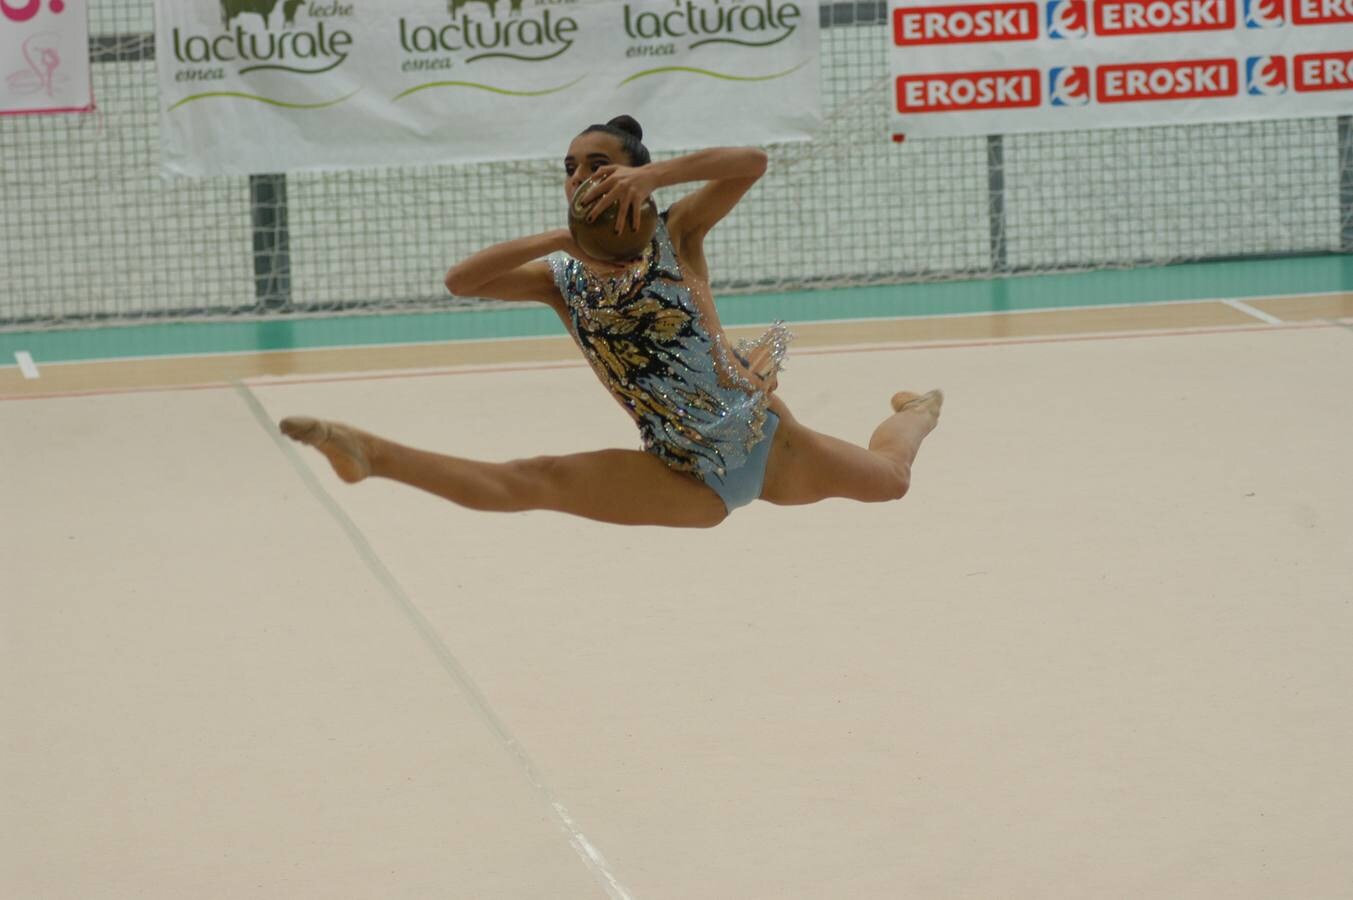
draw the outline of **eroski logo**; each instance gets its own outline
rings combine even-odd
[[[1292,23],[1297,26],[1343,24],[1353,23],[1353,0],[1293,0],[1291,12]]]
[[[1235,0],[1097,0],[1095,7],[1095,34],[1109,36],[1219,30],[1231,30],[1236,26]]]
[[[1244,18],[1247,29],[1265,29],[1283,27],[1285,23],[1283,0],[1244,0]]]
[[[1105,65],[1098,67],[1096,95],[1100,103],[1113,103],[1231,97],[1238,93],[1238,64],[1234,58]]]
[[[1087,0],[1050,0],[1046,6],[1046,18],[1048,35],[1054,39],[1084,38],[1087,34],[1089,18]]]
[[[919,74],[899,76],[896,80],[896,100],[898,112],[905,114],[987,109],[1036,107],[1040,105],[1040,74],[1038,69]]]
[[[1288,85],[1288,72],[1286,58],[1280,55],[1250,56],[1246,63],[1246,82],[1248,95],[1257,96],[1274,96],[1286,94]]]
[[[1022,1],[981,4],[956,4],[937,6],[899,8],[893,11],[893,42],[898,46],[950,44],[1035,40],[1039,37],[1037,3]]]
[[[1091,79],[1089,67],[1084,66],[1066,66],[1049,69],[1049,85],[1048,92],[1051,105],[1057,107],[1078,107],[1087,105],[1091,98]]]
[[[1295,89],[1299,92],[1345,90],[1353,90],[1353,51],[1337,51],[1332,52],[1297,55],[1293,61]]]

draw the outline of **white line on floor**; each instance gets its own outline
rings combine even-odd
[[[1233,299],[1223,299],[1222,303],[1266,323],[1274,325],[1284,324],[1283,320],[1248,304],[1242,301]]]
[[[265,431],[282,451],[313,495],[338,523],[373,575],[404,614],[446,671],[465,694],[484,722],[521,766],[528,780],[544,798],[575,851],[612,900],[634,900],[620,883],[595,845],[579,830],[563,805],[558,802],[544,781],[536,765],[489,704],[484,694],[377,554],[356,524],[321,485],[290,443],[284,438],[259,400],[247,386],[237,381],[232,385]]]
[[[313,376],[259,376],[238,380],[112,388],[95,388],[59,392],[0,395],[0,402],[45,400],[76,397],[113,396],[148,393],[219,390],[237,390],[240,385],[254,389],[430,377],[493,374],[555,369],[584,369],[588,364],[580,358],[565,360],[487,364],[481,363],[442,367],[363,371],[359,374],[340,373]],[[1282,323],[1273,327],[1262,323],[1071,334],[972,339],[830,345],[803,348],[795,351],[795,356],[819,356],[858,352],[943,350],[1098,341],[1259,333],[1263,334],[1305,331],[1343,327],[1353,328],[1353,317],[1340,320],[1325,319]]]
[[[40,378],[40,373],[30,353],[26,351],[17,351],[13,354],[22,374],[25,379],[34,380]]]
[[[430,347],[536,341],[572,342],[567,333],[498,337],[446,338],[429,341],[339,344],[266,350],[256,349],[183,353],[116,356],[53,362],[47,365],[77,365],[222,357],[241,357],[280,352],[293,353],[399,348]],[[1026,308],[1007,310],[981,310],[969,312],[812,319],[785,322],[792,331],[795,326],[866,324],[878,322],[895,322],[956,319],[996,316],[1105,310],[1112,311],[1134,308],[1241,302],[1210,297],[1203,298]],[[1302,299],[1345,295],[1349,291],[1322,291],[1287,295],[1265,295],[1248,298],[1253,301]],[[763,320],[726,325],[726,330],[766,328],[776,320],[768,318]],[[276,321],[316,321],[317,315],[277,317]],[[238,318],[205,317],[199,323],[240,322]],[[726,294],[722,299],[758,296],[753,294]],[[1262,318],[1265,314],[1256,312]]]

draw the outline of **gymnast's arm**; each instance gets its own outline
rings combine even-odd
[[[733,209],[743,196],[766,172],[768,161],[766,152],[754,147],[714,148],[655,164],[660,185],[694,181],[706,181],[704,185],[676,202],[669,212],[668,222],[675,241],[688,246],[702,243],[704,236]]]
[[[550,267],[542,258],[559,250],[568,251],[575,249],[573,240],[566,228],[500,243],[477,252],[450,268],[445,278],[445,286],[452,294],[512,301],[537,301],[556,308],[561,302]]]
[[[756,147],[726,147],[703,150],[636,168],[614,165],[599,167],[596,185],[584,200],[594,203],[594,214],[617,202],[621,211],[620,222],[630,219],[637,224],[641,205],[653,191],[662,187],[691,182],[707,182],[703,186],[672,205],[668,217],[668,228],[680,252],[683,243],[699,244],[705,235],[727,214],[766,171],[768,158],[765,152]]]

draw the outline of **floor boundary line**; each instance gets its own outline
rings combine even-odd
[[[472,364],[432,369],[386,370],[365,374],[342,373],[332,376],[262,377],[182,384],[83,390],[27,394],[0,394],[0,402],[10,402],[142,394],[233,389],[237,383],[253,388],[264,388],[484,374],[499,374],[566,369],[587,368],[587,364],[581,360],[484,366]],[[1187,328],[984,339],[968,341],[896,342],[891,343],[824,346],[796,350],[795,357],[874,352],[901,352],[1157,338],[1247,333],[1270,333],[1350,327],[1339,322],[1325,319],[1269,325],[1259,322],[1252,324]]]
[[[534,762],[493,709],[484,694],[376,552],[355,522],[324,487],[276,427],[261,402],[245,384],[235,381],[230,384],[251,412],[259,425],[283,454],[312,495],[337,523],[372,574],[479,715],[484,725],[500,740],[510,756],[518,763],[529,782],[547,803],[558,827],[567,835],[570,844],[594,877],[612,900],[634,900],[622,886],[597,848],[577,827],[574,821],[546,784]]]
[[[289,347],[210,351],[188,353],[98,357],[89,359],[51,361],[42,364],[50,366],[243,356],[271,353],[301,353],[371,349],[430,347],[452,344],[486,344],[522,341],[569,339],[569,335],[564,332],[550,334],[447,338],[432,341],[384,342],[365,344],[328,344],[309,347]],[[928,313],[796,320],[784,323],[791,327],[924,320],[945,320],[991,316],[1007,316],[1067,312],[1084,312],[1195,304],[1229,304],[1242,302],[1220,297],[1205,297],[1165,300],[1108,302],[1104,303],[1005,310],[983,310],[949,313]],[[1318,298],[1353,293],[1348,290],[1265,295],[1244,298],[1247,303]],[[766,327],[779,320],[767,319],[724,326],[725,330]],[[365,317],[318,316],[294,319],[300,322],[342,318],[360,319]],[[726,295],[723,300],[762,295]],[[231,320],[223,320],[204,324],[232,324]],[[252,324],[273,324],[266,320]],[[12,364],[0,362],[1,369]],[[251,324],[251,320],[233,324]],[[87,329],[93,334],[100,329]]]
[[[40,378],[40,372],[29,352],[25,350],[19,350],[14,353],[14,359],[24,378],[28,380],[34,380]]]
[[[1227,299],[1220,301],[1225,305],[1268,324],[1275,325],[1284,324],[1284,320],[1257,308],[1239,299]]]

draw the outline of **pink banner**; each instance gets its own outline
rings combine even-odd
[[[76,112],[92,111],[94,104],[90,73],[88,38],[88,0],[0,0],[0,115]]]
[[[1353,0],[934,0],[891,0],[889,26],[893,83],[892,124],[896,136],[955,136],[1339,115],[1353,112]]]

